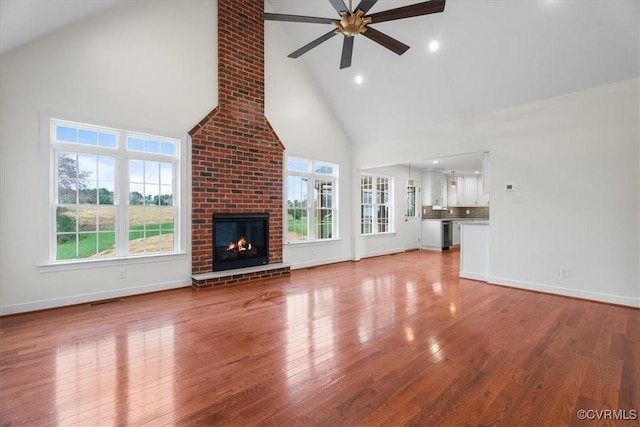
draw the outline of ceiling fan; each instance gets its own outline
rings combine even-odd
[[[410,47],[397,40],[373,28],[370,24],[407,18],[435,13],[443,12],[446,0],[432,0],[367,15],[368,11],[376,4],[378,0],[361,0],[358,6],[354,9],[350,0],[348,9],[343,0],[328,0],[340,15],[340,19],[269,13],[262,14],[264,20],[327,24],[333,24],[336,28],[288,55],[288,57],[297,58],[338,34],[342,34],[344,38],[340,65],[340,69],[350,67],[352,58],[354,36],[361,34],[401,56]]]

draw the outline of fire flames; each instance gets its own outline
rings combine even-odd
[[[251,243],[248,243],[245,237],[240,237],[240,239],[236,242],[232,242],[228,245],[227,250],[247,251],[252,249],[252,247]]]

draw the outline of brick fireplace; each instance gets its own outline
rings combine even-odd
[[[263,1],[218,0],[218,106],[199,122],[190,132],[192,140],[192,284],[196,287],[211,287],[289,274],[289,267],[282,264],[283,252],[283,145],[264,116],[264,24],[261,16],[264,6]],[[233,270],[213,275],[213,235],[212,228],[213,214],[267,213],[269,217],[269,249],[267,266]]]

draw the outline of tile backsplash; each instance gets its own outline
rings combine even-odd
[[[422,219],[443,219],[452,218],[489,219],[489,207],[451,207],[445,210],[433,210],[431,206],[422,206]],[[469,214],[465,213],[469,210]]]

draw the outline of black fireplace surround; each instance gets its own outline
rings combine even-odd
[[[268,213],[219,213],[213,215],[213,271],[221,271],[268,264],[269,220]]]

